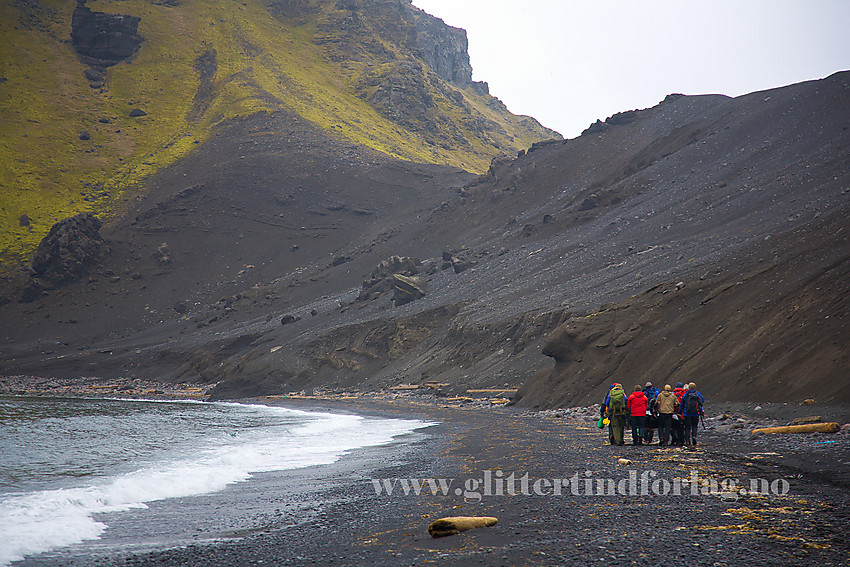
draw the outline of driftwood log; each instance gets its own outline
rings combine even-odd
[[[455,517],[447,517],[439,519],[431,523],[428,527],[428,531],[431,536],[435,538],[444,537],[454,535],[467,530],[492,526],[498,522],[497,518],[493,517],[486,517],[459,516]]]
[[[832,433],[839,431],[840,427],[839,423],[832,422],[830,423],[816,423],[796,425],[773,427],[754,429],[752,435],[759,434],[801,433],[813,433],[817,432]]]

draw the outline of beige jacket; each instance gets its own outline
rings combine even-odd
[[[672,392],[664,390],[657,396],[658,412],[661,414],[671,414],[675,413],[676,407],[678,404],[678,399]]]

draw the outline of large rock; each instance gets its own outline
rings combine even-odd
[[[105,244],[99,232],[102,225],[101,221],[90,213],[82,213],[55,223],[38,246],[32,265],[34,279],[45,280],[58,285],[80,278],[102,253]]]
[[[443,261],[442,268],[445,269],[451,267],[456,274],[460,273],[476,265],[476,262],[461,256],[455,255],[455,252],[445,251],[442,254]]]
[[[399,274],[393,274],[393,291],[394,289],[393,302],[397,307],[421,298],[425,296],[425,292],[419,279],[415,277],[410,277]]]
[[[411,257],[392,256],[388,259],[380,263],[371,273],[369,278],[363,281],[361,291],[356,301],[366,301],[376,299],[395,288],[395,284],[394,275],[398,274],[404,276],[410,277],[419,273],[418,267],[421,263],[419,260]]]
[[[136,51],[143,40],[137,33],[140,18],[135,16],[95,12],[85,6],[85,1],[78,2],[72,17],[72,25],[71,38],[74,46],[84,63],[100,67],[107,67],[129,59]]]

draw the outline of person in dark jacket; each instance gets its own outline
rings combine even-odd
[[[680,446],[684,444],[684,423],[681,410],[681,401],[686,391],[681,382],[677,382],[673,392],[677,399],[678,405],[677,411],[673,414],[672,419],[671,436],[672,434],[672,445],[676,446]]]
[[[632,431],[633,445],[643,445],[644,424],[646,417],[646,411],[648,407],[648,401],[640,386],[636,385],[633,392],[629,397],[627,403],[627,409],[629,414]]]
[[[701,417],[704,413],[703,407],[705,400],[704,396],[696,390],[695,382],[691,382],[682,399],[681,406],[684,419],[684,444],[696,446],[699,422]]]
[[[654,387],[650,381],[647,381],[643,389],[648,401],[648,410],[644,425],[643,441],[647,444],[652,444],[654,432],[658,427],[656,399],[659,394],[659,389]]]

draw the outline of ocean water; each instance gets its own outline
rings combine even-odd
[[[391,443],[397,437],[430,424],[416,420],[388,419],[303,411],[259,405],[181,401],[112,400],[0,397],[0,567],[28,556],[99,538],[109,524],[102,514],[146,507],[149,502],[216,492],[233,483],[246,481],[255,473],[330,464],[352,449]]]

